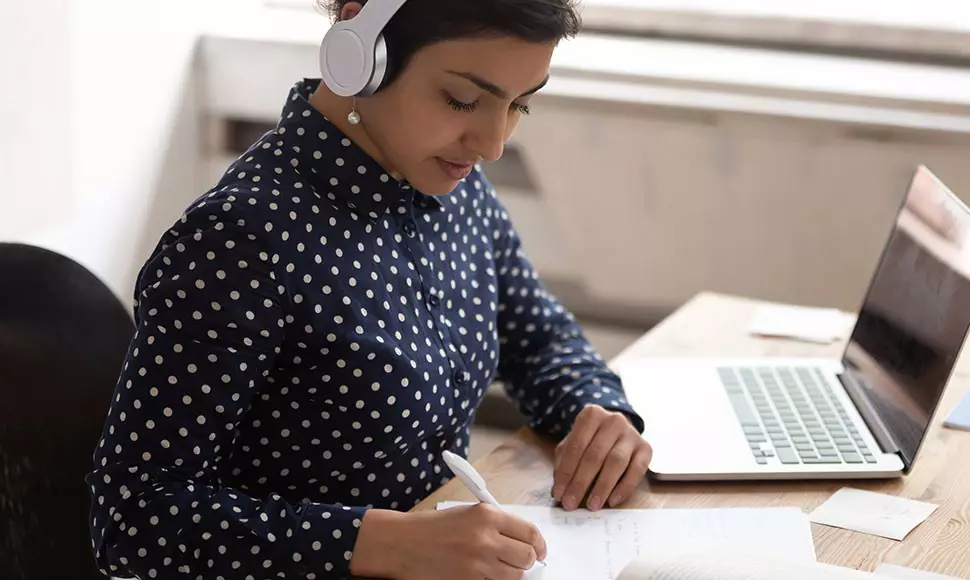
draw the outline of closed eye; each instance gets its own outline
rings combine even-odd
[[[448,105],[457,112],[473,113],[477,108],[478,102],[467,103],[457,100],[449,95],[447,98]],[[513,102],[510,105],[510,110],[526,115],[531,114],[531,109],[530,105]]]
[[[472,103],[467,103],[459,101],[448,95],[447,99],[448,103],[455,111],[462,112],[467,112],[469,113],[474,112],[477,107],[477,101]]]

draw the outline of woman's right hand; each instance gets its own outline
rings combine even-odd
[[[408,580],[519,580],[534,563],[546,558],[546,544],[538,529],[531,523],[487,504],[478,504],[441,510],[402,514],[393,512],[369,511],[363,520],[350,568],[355,575]]]

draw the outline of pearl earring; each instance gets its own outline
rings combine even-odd
[[[354,99],[351,110],[347,117],[348,122],[353,126],[359,125],[361,121],[361,117],[357,110],[356,103]]]

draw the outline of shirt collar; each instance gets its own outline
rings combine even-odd
[[[404,181],[399,182],[389,176],[377,162],[353,142],[334,124],[310,104],[309,98],[321,83],[321,79],[303,79],[292,88],[276,129],[283,147],[293,151],[296,171],[321,195],[336,203],[342,201],[352,210],[375,222],[389,209],[409,203],[416,203],[423,208],[440,208],[443,202],[435,196],[429,196],[415,190]]]

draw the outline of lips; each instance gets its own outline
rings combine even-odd
[[[454,180],[459,181],[467,178],[474,169],[475,163],[473,162],[457,162],[445,160],[440,157],[436,159],[443,172],[449,177]]]

